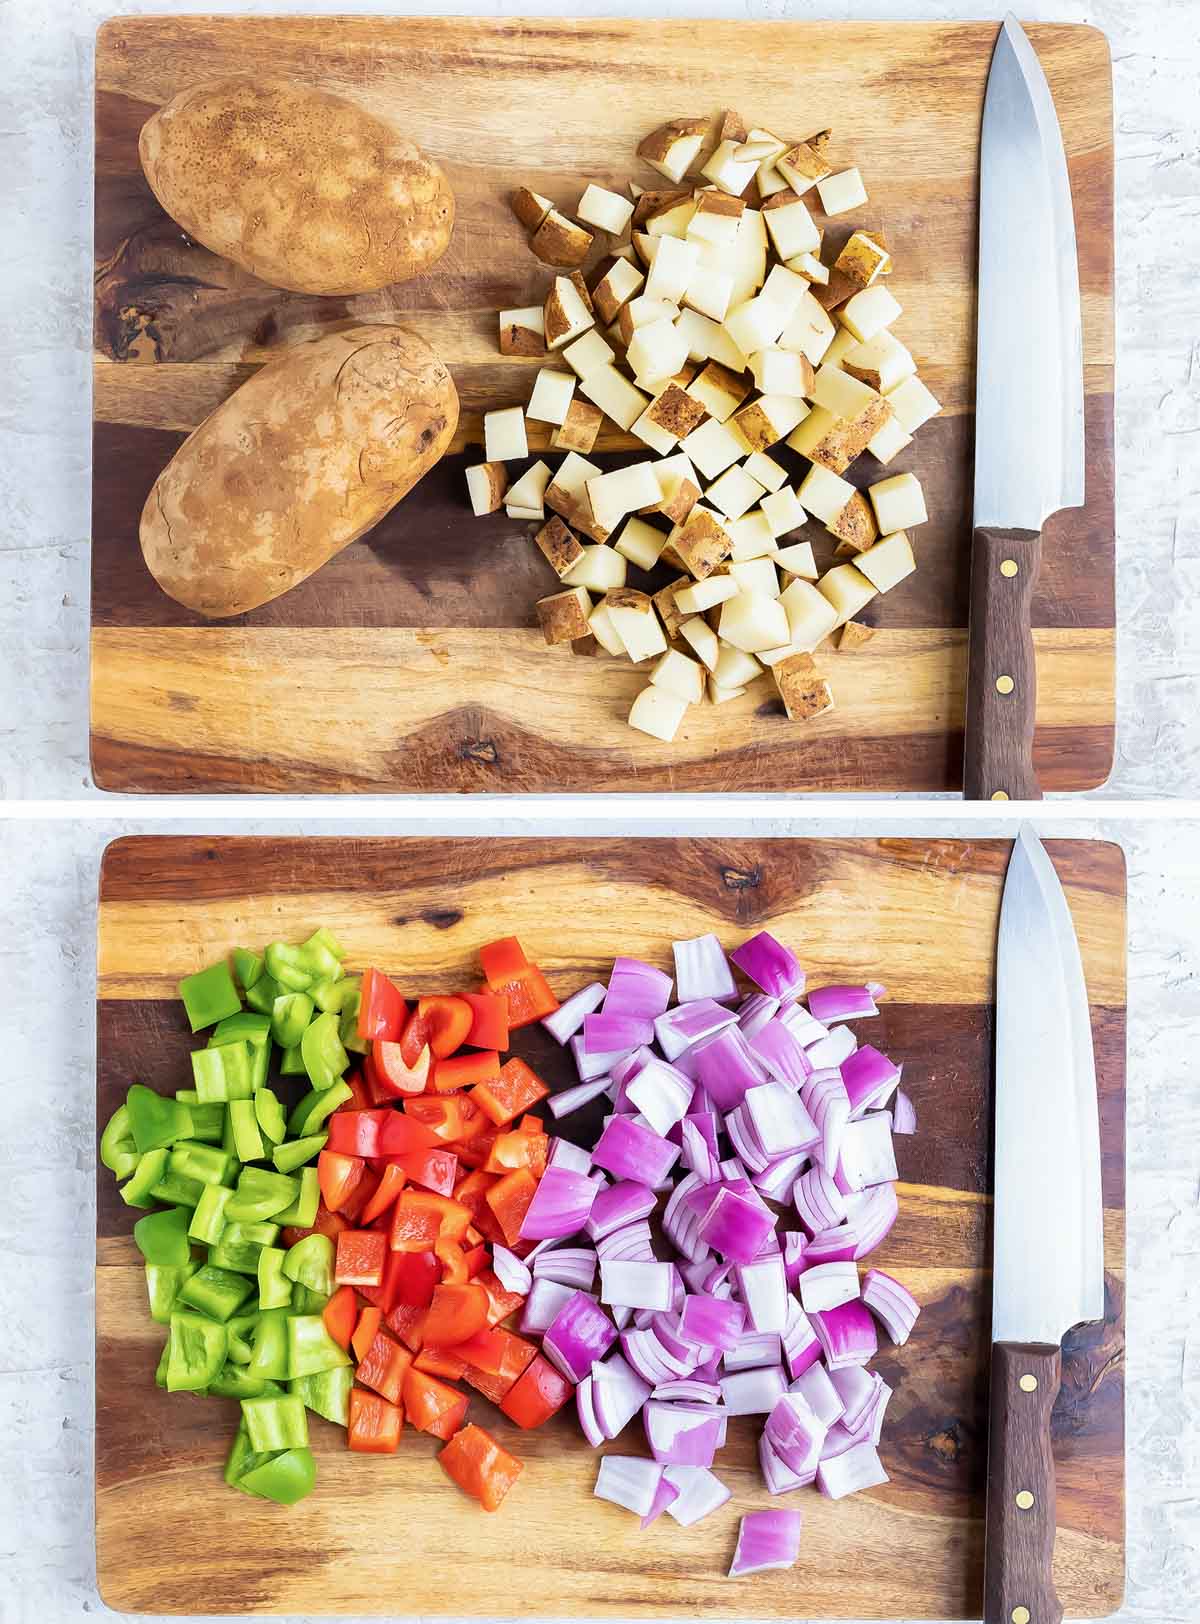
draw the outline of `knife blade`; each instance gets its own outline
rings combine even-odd
[[[999,32],[988,78],[981,135],[975,474],[967,711],[964,750],[964,793],[971,798],[1041,798],[1031,759],[1037,682],[1029,619],[1044,523],[1053,512],[1084,501],[1084,449],[1082,335],[1074,217],[1065,150],[1051,92],[1035,52],[1011,14]]]
[[[1055,1531],[1054,1467],[1049,1424],[1060,1381],[1062,1339],[1071,1327],[1104,1315],[1103,1234],[1098,1105],[1086,988],[1075,930],[1060,881],[1036,834],[1022,827],[1005,878],[997,947],[995,1067],[995,1178],[991,1400],[984,1586],[986,1623],[1062,1619],[1051,1574]]]

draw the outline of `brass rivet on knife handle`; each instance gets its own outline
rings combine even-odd
[[[1040,533],[1027,530],[1003,530],[983,526],[975,531],[973,539],[964,760],[964,797],[977,800],[994,799],[1000,789],[1008,799],[1041,799],[1041,791],[1032,765],[1036,702],[1036,670],[1031,628],[1031,608],[1040,559]]]
[[[1000,1343],[992,1348],[990,1429],[989,1436],[984,1585],[984,1624],[1010,1624],[1022,1617],[1030,1624],[1060,1624],[1063,1614],[1054,1589],[1052,1571],[1055,1535],[1055,1480],[1050,1424],[1061,1375],[1061,1350],[1057,1347]]]

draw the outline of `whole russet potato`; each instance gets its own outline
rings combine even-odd
[[[200,85],[180,93],[156,112],[141,129],[139,151],[145,176],[162,207],[197,242],[279,288],[319,295],[351,295],[412,278],[442,257],[454,224],[454,196],[440,168],[389,122],[340,96],[284,80],[235,78]]]
[[[422,339],[402,327],[364,324],[299,346],[266,365],[209,415],[187,438],[155,482],[142,511],[139,540],[149,569],[167,595],[207,617],[218,618],[250,611],[295,586],[378,522],[440,459],[453,437],[459,414],[458,396],[448,371]]]

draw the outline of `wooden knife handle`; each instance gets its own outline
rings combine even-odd
[[[1064,1614],[1054,1589],[1052,1566],[1056,1526],[1055,1471],[1051,1440],[1051,1414],[1061,1382],[1061,1348],[1048,1346],[1001,1343],[992,1348],[984,1581],[984,1624],[1060,1624]]]
[[[1031,603],[1040,565],[1041,534],[1026,530],[1003,530],[984,527],[975,530],[972,551],[969,649],[964,755],[964,798],[1040,800],[1043,796],[1032,766],[1036,697],[1036,670],[1031,628]]]

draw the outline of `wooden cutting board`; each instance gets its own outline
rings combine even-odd
[[[970,518],[976,178],[982,95],[996,28],[990,25],[173,16],[113,19],[97,35],[96,116],[92,762],[99,787],[121,791],[935,791],[959,788]],[[946,409],[892,468],[913,468],[925,485],[931,517],[918,536],[919,573],[864,612],[878,634],[861,654],[820,657],[835,686],[837,711],[809,725],[790,725],[767,683],[723,707],[693,710],[671,746],[631,733],[623,720],[645,677],[626,663],[544,647],[533,606],[557,584],[529,539],[536,526],[470,517],[462,470],[480,457],[482,410],[527,401],[537,363],[497,355],[497,310],[542,301],[549,279],[506,207],[510,187],[524,181],[571,209],[588,179],[616,187],[655,179],[633,154],[639,139],[669,114],[715,114],[726,105],[795,136],[832,123],[837,153],[861,165],[872,198],[859,223],[884,227],[897,255],[892,287],[906,309],[896,328]],[[362,320],[402,320],[423,334],[452,368],[464,408],[455,452],[370,534],[282,599],[234,620],[210,625],[164,596],[143,565],[136,536],[144,497],[189,430],[280,347]],[[137,164],[137,131],[159,104],[201,79],[251,72],[294,75],[393,114],[450,173],[459,204],[452,248],[427,277],[371,296],[319,300],[272,290],[188,241],[154,201]],[[1114,688],[1111,71],[1104,36],[1083,26],[1036,26],[1031,32],[1057,100],[1069,156],[1079,241],[1086,365],[1088,506],[1051,521],[1033,617],[1040,679],[1036,765],[1045,789],[1076,792],[1104,781],[1112,761]],[[819,526],[808,526],[822,561],[833,544]],[[853,477],[879,477],[867,456]]]
[[[755,1464],[753,1422],[735,1421],[717,1469],[735,1492],[731,1504],[688,1531],[665,1519],[643,1534],[631,1516],[590,1497],[597,1464],[570,1415],[523,1435],[478,1397],[471,1413],[528,1463],[503,1512],[489,1519],[442,1477],[432,1440],[407,1429],[395,1458],[350,1456],[337,1428],[314,1423],[320,1475],[314,1496],[289,1513],[231,1493],[219,1477],[237,1411],[231,1403],[166,1394],[152,1384],[163,1332],[149,1320],[130,1213],[102,1168],[98,1193],[96,1453],[98,1573],[103,1600],[121,1611],[448,1614],[511,1616],[964,1618],[979,1617],[989,1311],[989,1107],[994,936],[1009,842],[909,841],[151,839],[120,840],[107,850],[100,884],[98,1118],[103,1124],[134,1078],[168,1090],[190,1076],[177,980],[232,947],[334,927],[355,966],[382,964],[408,993],[457,990],[475,974],[477,946],[500,933],[518,932],[562,996],[607,970],[618,951],[670,966],[670,940],[715,930],[728,947],[765,926],[796,946],[814,984],[878,974],[890,991],[870,1036],[900,1061],[921,1122],[918,1137],[899,1140],[901,1217],[876,1259],[910,1285],[924,1308],[911,1343],[877,1361],[894,1394],[882,1449],[890,1484],[835,1505],[805,1490],[803,1548],[796,1570],[725,1581],[740,1513],[768,1505]],[[1057,1586],[1070,1614],[1099,1618],[1119,1606],[1123,1588],[1123,1474],[1125,905],[1123,855],[1114,844],[1050,842],[1079,933],[1091,1004],[1101,1106],[1108,1318],[1069,1337],[1054,1431],[1058,1473]],[[557,1048],[536,1028],[520,1045],[553,1085],[575,1080]],[[633,1428],[609,1451],[642,1452]]]

